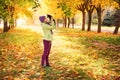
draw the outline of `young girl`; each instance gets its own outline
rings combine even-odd
[[[44,66],[50,67],[49,60],[49,56],[51,48],[52,43],[53,35],[52,29],[55,29],[56,28],[53,21],[50,22],[45,16],[40,16],[39,19],[41,22],[41,26],[44,34],[43,37],[44,51],[42,56],[41,65],[41,66],[45,67]]]

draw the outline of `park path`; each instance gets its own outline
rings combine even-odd
[[[40,25],[22,25],[18,27],[23,28],[27,29],[27,28],[37,32],[40,33],[41,33],[41,29]],[[102,27],[101,30],[101,32],[106,32],[113,33],[113,32],[115,28],[116,27]],[[91,30],[92,31],[96,31],[97,33],[97,26],[96,25],[92,25]],[[83,28],[79,25],[75,25],[74,29],[75,28],[80,29]],[[84,29],[87,30],[87,27]],[[119,32],[120,34],[120,30],[119,28]],[[59,25],[62,26],[62,24]],[[71,26],[70,28],[72,28]]]
[[[40,24],[34,25],[36,24],[25,24],[23,25],[18,25],[18,28],[29,29],[30,29],[38,33],[41,33],[41,29]],[[106,32],[113,33],[114,29],[116,28],[114,27],[102,27],[101,30],[101,32]],[[91,30],[92,31],[96,31],[97,33],[97,26],[96,25],[92,25]],[[82,29],[80,28],[82,28],[81,25],[75,25],[74,28]],[[2,28],[3,24],[0,24],[0,29],[3,29],[3,26]],[[87,24],[85,29],[86,31],[87,29]],[[58,25],[61,26],[62,26],[62,24]],[[119,32],[120,34],[120,30],[119,28]],[[71,25],[70,28],[72,28]]]

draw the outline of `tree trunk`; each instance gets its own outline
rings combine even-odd
[[[120,7],[120,0],[119,1],[119,9]]]
[[[87,31],[91,31],[91,26],[92,18],[92,14],[95,7],[95,6],[88,3],[88,6],[87,4],[86,8],[88,15],[88,27]],[[91,2],[90,1],[90,3],[91,3]]]
[[[72,17],[72,28],[74,28],[74,17]]]
[[[9,30],[8,26],[8,22],[4,20],[4,30],[2,31],[7,32]]]
[[[119,26],[116,26],[114,31],[113,34],[117,34],[119,30]]]
[[[15,27],[17,27],[17,19],[15,19]]]
[[[82,29],[84,32],[85,28],[85,11],[83,11],[82,14]]]
[[[70,26],[70,17],[68,17],[68,29]]]
[[[88,13],[88,27],[87,31],[91,31],[91,25],[92,17],[92,13],[90,13],[92,12]]]
[[[100,33],[101,31],[101,12],[102,14],[101,6],[100,6],[96,8],[98,17],[98,28],[97,32]]]
[[[10,22],[9,23],[9,27],[10,29],[15,27],[15,19],[14,21],[13,17],[10,18],[12,18]]]
[[[116,10],[116,11],[113,18],[114,23],[113,21],[114,25],[115,26],[116,26],[114,31],[113,34],[117,34],[119,30],[120,24],[120,9]]]
[[[101,31],[101,12],[99,12],[98,15],[98,31],[96,32],[100,33]]]
[[[10,16],[9,27],[10,29],[15,27],[15,23],[14,14],[15,8],[13,6],[9,6],[9,12]]]
[[[59,19],[57,19],[56,26],[59,27]]]
[[[79,4],[77,7],[77,9],[81,11],[82,13],[82,29],[84,32],[85,28],[85,16],[86,4],[87,6],[86,1],[84,2],[83,0],[84,3]]]
[[[63,27],[65,27],[65,20],[63,16]]]
[[[63,17],[63,27],[65,27],[66,29],[67,21],[67,17],[65,17],[67,16]]]

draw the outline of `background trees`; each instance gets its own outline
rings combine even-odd
[[[100,33],[101,31],[101,27],[103,20],[102,22],[102,17],[105,10],[109,8],[106,7],[113,7],[113,9],[118,8],[120,7],[120,0],[73,0],[75,1],[71,0],[42,0],[41,3],[41,7],[37,9],[35,8],[40,6],[39,1],[39,0],[8,0],[2,1],[4,0],[0,0],[0,16],[4,21],[4,32],[8,31],[11,28],[15,27],[17,25],[16,22],[17,18],[22,15],[26,15],[28,17],[32,17],[34,12],[35,11],[39,10],[41,11],[37,13],[40,14],[38,13],[51,14],[56,19],[57,25],[58,26],[60,25],[58,24],[61,18],[61,22],[63,22],[63,27],[70,27],[70,23],[72,23],[72,28],[74,28],[75,19],[74,16],[76,15],[77,11],[81,11],[82,13],[82,30],[85,30],[85,25],[87,21],[87,31],[90,31],[91,29],[91,25],[93,20],[92,19],[93,12],[97,12],[97,17],[98,27],[97,32]],[[115,28],[114,33],[117,33],[119,29],[117,26],[116,29]],[[86,16],[86,11],[87,13],[88,16]]]
[[[105,7],[109,7],[111,4],[111,0],[93,0],[92,3],[94,6],[95,4],[95,8],[97,12],[98,22],[98,28],[97,32],[100,33],[101,31],[101,27],[102,19],[102,15],[103,11],[107,8]]]
[[[34,8],[38,6],[39,5],[35,3],[37,3],[37,1],[31,0],[0,0],[0,4],[1,2],[0,7],[0,17],[3,19],[4,23],[4,32],[6,32],[11,28],[15,27],[16,25],[16,20],[20,15],[21,17],[21,13],[22,14],[29,16],[29,17],[32,16],[32,11],[31,13],[32,9],[33,8]]]
[[[68,27],[69,28],[71,22],[72,24],[73,29],[74,27],[74,17],[77,11],[78,10],[74,7],[76,7],[76,3],[78,3],[74,0],[75,1],[71,0],[61,0],[56,4],[58,4],[57,8],[61,8],[63,12],[63,25],[64,27]]]

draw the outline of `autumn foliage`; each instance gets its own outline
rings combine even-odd
[[[84,32],[77,29],[69,29],[57,28],[57,30],[55,30],[54,36],[53,45],[50,56],[51,68],[42,68],[40,65],[40,61],[43,50],[42,39],[41,34],[30,30],[16,29],[18,28],[10,30],[8,33],[0,33],[0,80],[51,80],[67,80],[65,79],[72,80],[83,80],[81,79],[90,80],[117,80],[117,79],[120,75],[119,65],[120,59],[119,60],[120,54],[120,44],[119,39],[120,41],[120,35],[113,35],[110,33],[101,33],[99,34],[95,32]]]

